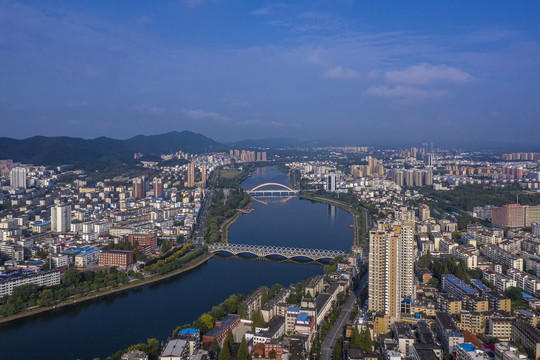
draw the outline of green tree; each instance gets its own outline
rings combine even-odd
[[[218,360],[230,360],[232,356],[231,353],[231,349],[228,342],[226,341],[225,341],[221,350],[218,357]]]
[[[249,360],[250,357],[249,356],[247,344],[244,336],[242,339],[237,355],[237,360]]]
[[[372,340],[370,331],[368,327],[367,326],[364,330],[363,335],[363,340],[362,342],[364,346],[363,349],[365,352],[369,352],[373,351],[373,342]]]
[[[418,265],[419,267],[428,268],[432,265],[431,264],[432,257],[429,251],[427,254],[421,256],[419,260]]]
[[[276,359],[277,355],[275,350],[273,348],[269,353],[269,358],[272,359]]]
[[[255,311],[252,316],[252,331],[256,330],[255,329],[255,327],[261,327],[265,325],[267,323],[264,321],[264,317],[261,311],[259,310],[257,311]]]
[[[214,326],[214,321],[213,317],[209,314],[203,314],[200,318],[200,319],[206,326],[208,330],[212,329]]]
[[[62,283],[67,287],[75,287],[81,280],[81,273],[75,268],[70,268],[65,271],[62,279]]]
[[[342,358],[343,353],[342,348],[343,339],[344,338],[340,337],[337,342],[333,350],[332,357],[333,360],[341,360]]]
[[[521,289],[516,287],[510,287],[505,291],[505,295],[512,300],[520,300],[523,298]]]
[[[42,291],[41,291],[39,295],[38,304],[41,306],[51,306],[54,302],[54,295],[52,290],[50,289],[46,289]]]
[[[229,329],[226,336],[225,341],[228,345],[230,351],[231,353],[234,346],[234,338],[231,330]]]
[[[261,300],[261,306],[264,306],[268,301],[268,291],[267,287],[264,286],[262,291]]]
[[[362,340],[362,338],[360,334],[356,325],[354,327],[354,331],[351,339],[350,346],[352,348],[358,349],[363,347]]]
[[[211,348],[214,352],[217,358],[218,357],[220,352],[219,345],[216,338],[214,336],[212,343]]]

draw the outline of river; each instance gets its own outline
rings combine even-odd
[[[322,267],[318,265],[216,256],[198,268],[163,281],[73,306],[17,320],[0,325],[0,359],[83,359],[104,358],[121,349],[149,338],[157,338],[163,342],[177,326],[191,322],[199,316],[234,293],[247,293],[262,285],[270,286],[277,282],[286,285],[322,273]],[[254,211],[239,218],[229,229],[229,243],[259,244],[347,250],[353,242],[352,216],[339,208],[294,197],[285,202],[275,199],[261,199],[268,204],[253,202]],[[274,182],[288,184],[288,177],[273,167],[257,169],[242,185],[248,190],[261,183]]]

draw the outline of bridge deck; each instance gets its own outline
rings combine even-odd
[[[231,244],[227,245],[221,244],[214,244],[209,246],[209,252],[227,252],[236,255],[243,253],[248,254],[252,254],[261,257],[266,257],[272,255],[277,255],[285,257],[289,259],[293,258],[304,257],[312,260],[331,259],[340,255],[346,255],[345,251],[335,250],[312,249],[300,248],[294,248],[274,246],[251,245],[239,244]]]

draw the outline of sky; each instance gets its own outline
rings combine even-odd
[[[26,138],[34,135],[126,138],[139,134],[149,135],[184,130],[199,132],[218,141],[283,137],[326,140],[354,144],[436,142],[475,142],[540,144],[540,1],[355,1],[351,0],[282,2],[217,0],[109,1],[0,1],[0,136]]]

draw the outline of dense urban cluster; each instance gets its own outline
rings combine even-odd
[[[227,153],[197,155],[180,152],[160,155],[163,162],[144,160],[144,153],[134,153],[141,174],[90,181],[89,174],[66,165],[53,168],[0,161],[2,176],[0,236],[0,316],[8,316],[30,308],[52,306],[67,299],[171,273],[205,254],[230,249],[229,253],[243,253],[248,247],[253,255],[265,257],[264,251],[254,246],[235,247],[227,242],[227,228],[237,217],[250,212],[251,199],[259,195],[298,196],[335,205],[353,213],[355,234],[350,253],[333,259],[324,268],[324,274],[288,287],[259,288],[246,297],[235,295],[189,324],[177,327],[167,342],[149,341],[118,352],[111,359],[305,359],[399,359],[429,360],[454,358],[464,360],[540,358],[540,332],[537,328],[540,306],[540,166],[538,153],[496,154],[441,150],[428,143],[408,149],[380,150],[369,147],[326,147],[277,151],[269,157],[265,149],[231,150]],[[282,184],[287,189],[250,191],[239,186],[255,167],[273,164],[289,174],[290,184]],[[301,251],[291,247],[275,251]]]

